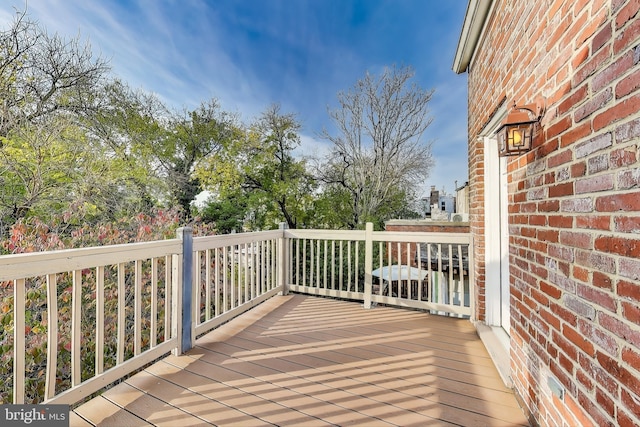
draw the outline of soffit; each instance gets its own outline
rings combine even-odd
[[[454,60],[453,67],[454,72],[458,74],[464,73],[468,68],[478,43],[482,35],[489,12],[494,0],[469,0]]]

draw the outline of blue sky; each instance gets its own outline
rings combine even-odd
[[[17,10],[23,10],[26,3],[29,16],[51,32],[88,39],[94,53],[109,58],[113,73],[135,87],[156,93],[168,104],[177,108],[193,108],[202,101],[215,97],[226,111],[239,113],[244,122],[248,122],[274,103],[279,103],[285,113],[295,113],[303,126],[302,137],[305,151],[321,155],[327,144],[317,137],[323,127],[330,127],[327,110],[337,105],[336,93],[351,88],[366,72],[376,73],[389,65],[412,66],[416,72],[415,81],[424,88],[436,90],[430,105],[433,122],[423,137],[434,141],[433,150],[436,165],[422,190],[425,194],[432,184],[453,193],[455,180],[460,185],[468,179],[466,138],[467,120],[467,75],[456,75],[451,69],[467,2],[462,0],[105,0],[3,0],[0,10],[0,23],[5,29]]]

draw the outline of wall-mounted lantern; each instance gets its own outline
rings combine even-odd
[[[505,156],[518,155],[530,151],[532,148],[533,139],[536,126],[539,122],[544,112],[544,99],[539,99],[535,103],[518,106],[514,101],[512,109],[507,116],[502,122],[500,127],[496,133],[498,142],[499,156]]]

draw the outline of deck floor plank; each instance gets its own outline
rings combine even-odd
[[[366,311],[361,304],[324,298],[291,295],[275,297],[198,339],[194,348],[183,356],[168,356],[74,410],[71,419],[71,426],[99,425],[103,426],[144,425],[290,426],[362,425],[367,426],[445,426],[449,425],[526,426],[528,422],[511,391],[505,387],[470,321],[381,306]]]

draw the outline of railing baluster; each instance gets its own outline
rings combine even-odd
[[[296,242],[296,277],[295,284],[304,286],[304,283],[301,283],[301,272],[302,260],[300,252],[302,243],[301,239],[297,239]]]
[[[257,266],[255,274],[256,276],[256,295],[259,296],[263,294],[264,284],[265,278],[264,274],[266,266],[264,264],[264,245],[262,241],[258,241],[256,244],[256,254],[255,254]]]
[[[365,230],[365,252],[364,267],[365,271],[364,296],[363,303],[365,309],[372,309],[372,278],[373,254],[373,223],[367,223]]]
[[[237,278],[236,285],[236,296],[237,306],[241,305],[244,296],[243,291],[243,264],[242,257],[243,259],[242,250],[242,245],[236,246],[237,256],[235,263],[236,265],[236,280]]]
[[[302,277],[302,285],[304,286],[308,286],[307,279],[306,271],[307,263],[307,239],[303,239],[303,254]]]
[[[256,242],[257,247],[256,260],[258,264],[258,268],[256,270],[256,278],[257,282],[256,287],[256,295],[262,295],[262,290],[264,286],[264,258],[263,253],[262,242]]]
[[[45,391],[45,399],[49,399],[55,395],[55,387],[56,383],[58,342],[58,313],[57,290],[57,274],[48,274],[47,279],[47,360]]]
[[[437,267],[438,284],[437,283],[438,288],[437,303],[443,304],[447,302],[444,299],[444,293],[442,279],[443,275],[442,270],[442,244],[437,244],[438,248],[437,252],[438,260],[437,262],[438,268]]]
[[[72,293],[72,315],[71,338],[71,380],[72,386],[76,386],[80,384],[81,380],[81,327],[82,305],[82,270],[73,270]]]
[[[207,249],[205,252],[205,306],[205,320],[211,320],[211,286],[212,282],[211,271],[211,250]]]
[[[104,340],[105,336],[104,329],[105,304],[104,285],[104,275],[105,269],[103,265],[96,268],[96,323],[95,327],[96,332],[95,367],[96,374],[101,374],[104,370]]]
[[[232,283],[233,288],[232,295],[233,295],[232,300],[232,308],[234,308],[238,305],[237,303],[239,299],[238,291],[239,285],[238,287],[239,268],[237,259],[235,255],[237,250],[237,245],[233,245],[234,254],[232,272]]]
[[[260,286],[261,292],[266,292],[270,287],[267,271],[268,262],[267,253],[267,246],[264,242],[260,242],[259,260],[259,264],[258,271],[259,269]]]
[[[413,299],[413,280],[415,271],[411,267],[414,265],[411,261],[411,252],[412,244],[407,241],[407,267],[409,270],[409,280],[407,284],[407,299]],[[420,272],[417,273],[416,281],[417,281],[420,276]]]
[[[158,306],[158,259],[154,257],[151,260],[151,282],[150,309],[151,313],[150,326],[150,340],[149,344],[150,348],[154,348],[157,343],[157,336],[158,332],[157,327],[158,318],[157,320],[158,312],[157,314]]]
[[[267,284],[267,289],[270,290],[277,286],[277,266],[276,253],[277,255],[276,240],[272,240],[266,243],[268,265],[269,263],[269,280]]]
[[[142,260],[136,260],[134,264],[134,336],[134,356],[140,355],[141,349],[141,329],[142,325],[141,312],[142,300],[141,296],[142,290]]]
[[[328,240],[325,239],[324,242],[323,266],[323,288],[327,289],[328,287],[327,265],[328,259]]]
[[[285,223],[281,223],[279,228],[281,233],[274,242],[275,247],[274,254],[276,269],[276,281],[273,286],[280,289],[279,295],[288,295],[289,289],[288,276],[289,278],[288,272],[286,268],[287,264],[287,259],[290,258],[290,252],[287,251],[288,245],[287,245],[284,232],[287,226]],[[260,295],[262,295],[261,291]]]
[[[402,264],[401,248],[401,244],[400,242],[396,242],[396,262],[400,267]],[[397,298],[401,298],[401,275],[399,271],[398,278],[399,280],[396,281],[396,294]],[[391,268],[390,270],[390,275],[391,273]]]
[[[267,272],[270,265],[270,261],[267,255],[269,246],[269,242],[264,241],[260,241],[256,243],[257,246],[254,258],[255,258],[256,266],[254,274],[257,284],[257,295],[260,295],[270,289],[270,284]]]
[[[339,289],[341,290],[345,290],[343,284],[344,286],[343,273],[344,275],[343,266],[343,242],[341,239],[339,242]]]
[[[310,239],[309,242],[309,262],[310,266],[309,271],[309,286],[313,287],[317,287],[314,281],[314,276],[315,270],[314,272],[315,265],[314,244],[314,239]]]
[[[223,299],[223,306],[221,312],[222,314],[228,310],[229,299],[228,294],[230,291],[228,284],[227,274],[229,262],[228,255],[228,246],[224,246],[223,251],[222,279]]]
[[[119,263],[117,267],[117,282],[118,286],[117,295],[118,302],[117,313],[117,345],[116,366],[124,362],[125,336],[126,307],[125,306],[125,263]]]
[[[348,241],[347,242],[347,289],[345,290],[351,290],[352,284],[353,284],[352,273],[352,241],[350,240]]]
[[[232,309],[236,307],[236,273],[235,250],[235,245],[231,247],[231,256],[230,279],[231,293],[230,291],[231,307]]]
[[[434,303],[434,298],[434,275],[432,271],[432,259],[433,255],[431,249],[431,243],[427,243],[427,275],[428,279],[427,294],[427,301]]]
[[[459,296],[459,306],[464,307],[464,283],[463,264],[462,249],[462,245],[458,244],[458,273],[459,279],[457,285],[458,292]]]
[[[416,255],[417,265],[419,273],[417,295],[417,301],[423,301],[424,287],[425,278],[422,277],[422,271],[424,271],[422,263],[422,249],[421,244],[419,241],[416,245]]]
[[[265,292],[272,288],[273,284],[272,279],[272,266],[271,247],[269,242],[263,242],[261,251],[261,255],[262,259],[261,264],[263,265],[262,274],[262,280],[264,284],[263,288],[264,292]]]
[[[264,242],[261,241],[257,242],[258,248],[258,262],[259,266],[257,274],[258,278],[258,290],[257,288],[258,295],[262,295],[264,291],[265,287],[266,273],[266,268],[264,256]]]
[[[359,249],[360,245],[358,241],[354,242],[355,246],[355,265],[354,272],[355,282],[354,280],[355,286],[355,292],[360,292],[359,283],[360,285],[359,278]]]
[[[249,285],[250,292],[249,293],[249,301],[261,294],[261,290],[259,288],[259,281],[257,275],[257,267],[260,263],[259,259],[260,259],[260,242],[252,242],[250,245],[251,257],[248,263]]]
[[[291,285],[295,283],[295,270],[294,263],[297,259],[294,253],[294,245],[295,239],[285,239],[285,244],[288,248],[286,254],[289,260],[289,267],[286,278],[287,278],[286,284],[287,286],[287,291]]]
[[[242,299],[244,296],[244,265],[245,261],[244,261],[243,257],[239,256],[238,259],[238,304],[236,305],[242,305]]]
[[[306,278],[305,280],[306,286],[313,287],[314,285],[313,279],[314,273],[314,250],[313,239],[305,239],[306,247],[305,254],[306,254],[305,258],[306,264],[304,270],[306,274]]]
[[[317,287],[320,288],[322,287],[322,283],[320,271],[321,271],[321,256],[320,243],[321,243],[320,239],[316,239],[316,277]]]
[[[245,242],[244,246],[245,252],[245,256],[243,261],[244,267],[244,302],[249,301],[250,296],[249,289],[250,291],[249,282],[249,256],[251,256],[249,252],[249,247]]]
[[[256,274],[255,276],[256,270],[256,266],[257,248],[260,242],[252,242],[250,245],[251,256],[249,264],[249,270],[250,281],[249,279],[250,287],[250,300],[256,297],[261,294],[257,288]]]
[[[192,268],[193,274],[192,278],[193,282],[193,288],[195,296],[194,305],[194,315],[193,319],[198,325],[200,322],[202,312],[201,308],[202,296],[202,267],[201,265],[202,251],[194,251],[192,262],[193,263]],[[205,287],[206,290],[206,284]]]
[[[221,287],[220,274],[221,261],[220,263],[220,249],[216,248],[214,253],[215,267],[215,274],[214,272],[215,280],[215,308],[214,312],[216,317],[220,315],[221,311],[220,306],[222,303],[220,291]]]
[[[14,289],[14,298],[13,302],[14,306],[14,334],[13,373],[13,404],[23,404],[25,401],[25,354],[26,350],[25,319],[25,289],[26,283],[25,279],[18,279],[13,281]]]
[[[335,264],[336,252],[336,241],[332,239],[331,244],[331,290],[336,289],[335,282],[335,270],[336,262]]]
[[[173,256],[167,255],[165,258],[165,279],[164,286],[165,284],[164,299],[164,314],[165,312],[164,321],[164,340],[165,342],[171,339],[172,323],[172,296],[173,292],[172,285],[172,275],[173,267],[172,263],[173,259]]]
[[[266,240],[267,250],[267,264],[269,267],[269,279],[267,283],[267,287],[264,291],[270,291],[273,287],[275,275],[275,271],[273,261],[274,248],[273,247],[273,240]]]
[[[449,244],[448,247],[449,267],[448,265],[449,270],[448,272],[449,278],[448,282],[449,286],[448,287],[449,297],[447,303],[453,305],[454,301],[453,296],[454,298],[454,279],[453,272],[454,274],[453,261],[453,249],[451,244]]]
[[[265,281],[265,291],[272,289],[275,285],[275,277],[276,269],[275,258],[274,254],[276,253],[273,247],[273,242],[265,242],[264,249],[265,258],[265,263],[267,267]]]
[[[378,241],[378,268],[382,272],[383,263],[384,259],[384,246],[382,241]],[[378,291],[379,295],[383,295],[384,291],[384,283],[383,278],[381,273],[378,279],[379,287]]]
[[[262,294],[261,281],[259,280],[258,271],[260,263],[260,254],[261,246],[262,242],[258,241],[251,244],[252,255],[250,265],[251,289],[252,299],[257,297]]]

